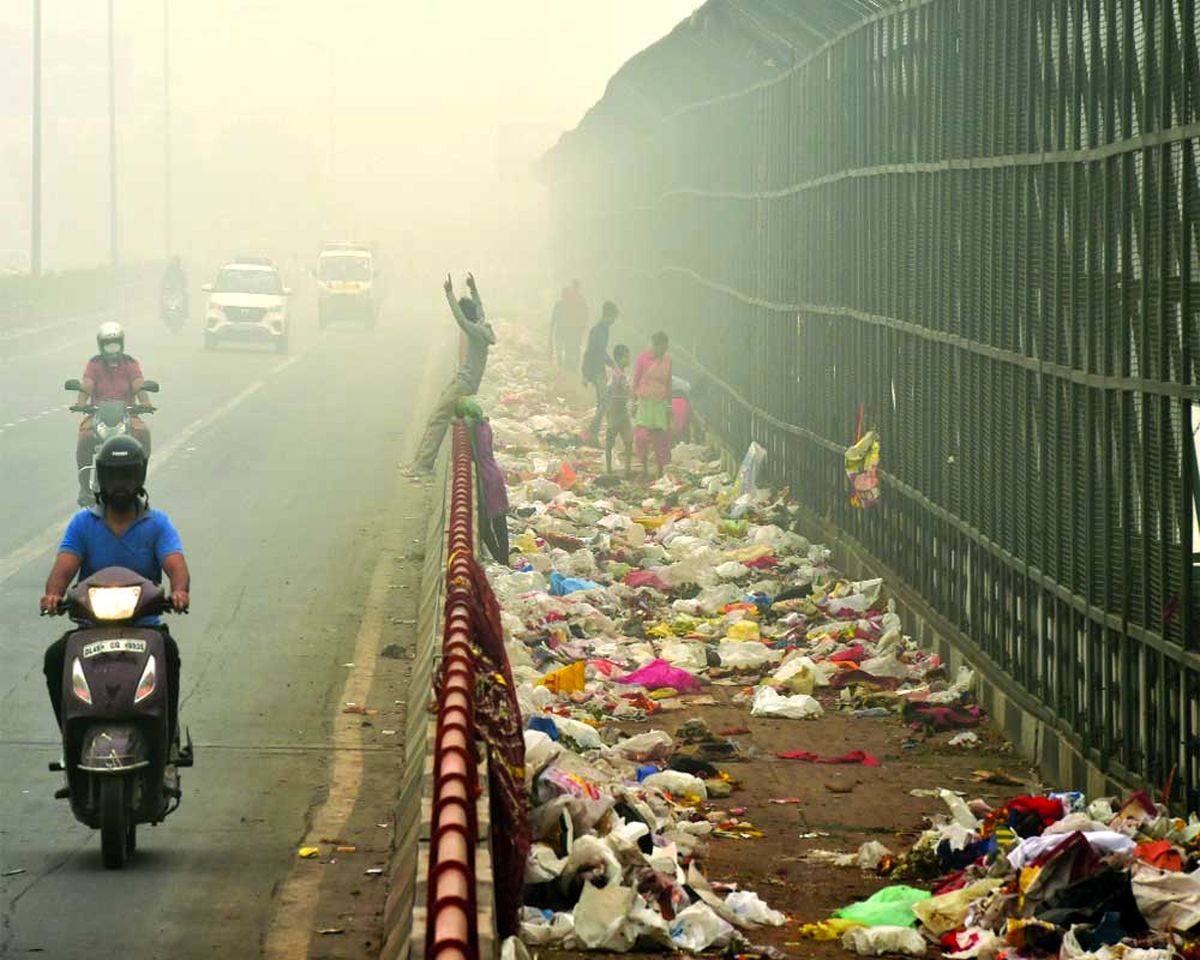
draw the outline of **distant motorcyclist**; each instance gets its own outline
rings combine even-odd
[[[96,336],[98,353],[89,360],[81,378],[81,387],[76,406],[81,407],[95,404],[102,400],[121,400],[131,404],[135,403],[153,409],[148,396],[142,389],[144,379],[141,367],[137,360],[125,353],[125,334],[120,324],[110,321],[101,325]],[[86,475],[85,469],[91,464],[95,446],[93,418],[90,414],[81,422],[77,443],[77,464],[82,484]],[[151,449],[150,431],[139,417],[131,417],[131,426],[134,434],[148,457]],[[87,498],[88,491],[81,488],[81,497]]]
[[[171,257],[165,268],[161,284],[161,291],[164,296],[169,292],[178,293],[182,297],[186,313],[187,297],[187,277],[180,257],[176,255]]]
[[[126,435],[109,438],[100,450],[96,463],[99,491],[95,507],[79,511],[69,522],[39,605],[43,614],[55,614],[75,576],[82,580],[109,566],[128,568],[158,585],[164,572],[170,580],[172,608],[181,613],[189,609],[190,576],[179,535],[166,513],[150,508],[145,483],[148,456],[135,438]],[[163,633],[168,664],[171,743],[175,743],[179,693],[179,652],[175,641],[156,615],[139,621],[137,625],[157,628]],[[49,647],[44,658],[44,671],[52,705],[61,727],[63,669],[68,633]]]
[[[167,264],[162,278],[159,303],[161,317],[172,330],[176,329],[185,322],[189,311],[186,275],[181,260],[178,256],[172,256]]]

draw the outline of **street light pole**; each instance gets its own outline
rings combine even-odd
[[[172,237],[172,141],[171,118],[169,0],[163,0],[163,36],[162,40],[163,52],[164,135],[164,230],[165,256],[169,258],[172,253],[173,242]]]
[[[41,0],[33,0],[33,78],[32,139],[30,267],[33,277],[40,276],[42,268],[41,204],[42,182],[42,119],[41,70],[42,36]]]
[[[32,186],[30,193],[29,252],[29,270],[34,277],[42,275],[42,0],[34,0],[34,148],[32,152]]]
[[[109,96],[109,119],[110,203],[110,262],[113,267],[117,267],[119,260],[118,235],[118,198],[116,119],[115,61],[114,0],[108,0],[107,9],[108,14]]]

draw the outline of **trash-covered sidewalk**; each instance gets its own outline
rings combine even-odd
[[[1149,798],[1087,798],[1041,783],[992,729],[973,700],[970,671],[954,674],[908,639],[880,581],[848,582],[829,566],[827,551],[794,532],[795,511],[781,494],[758,486],[759,451],[751,449],[737,477],[724,475],[714,450],[678,444],[664,479],[651,483],[604,475],[603,452],[578,440],[589,411],[581,395],[512,327],[505,329],[480,401],[491,420],[498,461],[507,478],[512,549],[509,566],[489,565],[524,725],[532,842],[520,928],[523,942],[537,951],[729,952],[740,955],[944,954],[951,957],[1045,956],[1147,959],[1198,953],[1182,933],[1200,922],[1200,872],[1196,871],[1200,821],[1172,819]]]

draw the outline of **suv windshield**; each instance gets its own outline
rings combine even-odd
[[[278,274],[274,271],[244,269],[233,267],[226,267],[221,270],[214,285],[214,293],[239,293],[280,295],[282,290]]]
[[[320,279],[326,281],[369,281],[371,277],[371,264],[369,258],[361,256],[349,255],[340,256],[325,256],[320,259],[319,268]]]

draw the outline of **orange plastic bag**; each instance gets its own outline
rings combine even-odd
[[[572,489],[578,478],[577,474],[569,462],[563,461],[556,477],[555,482],[564,490]]]

